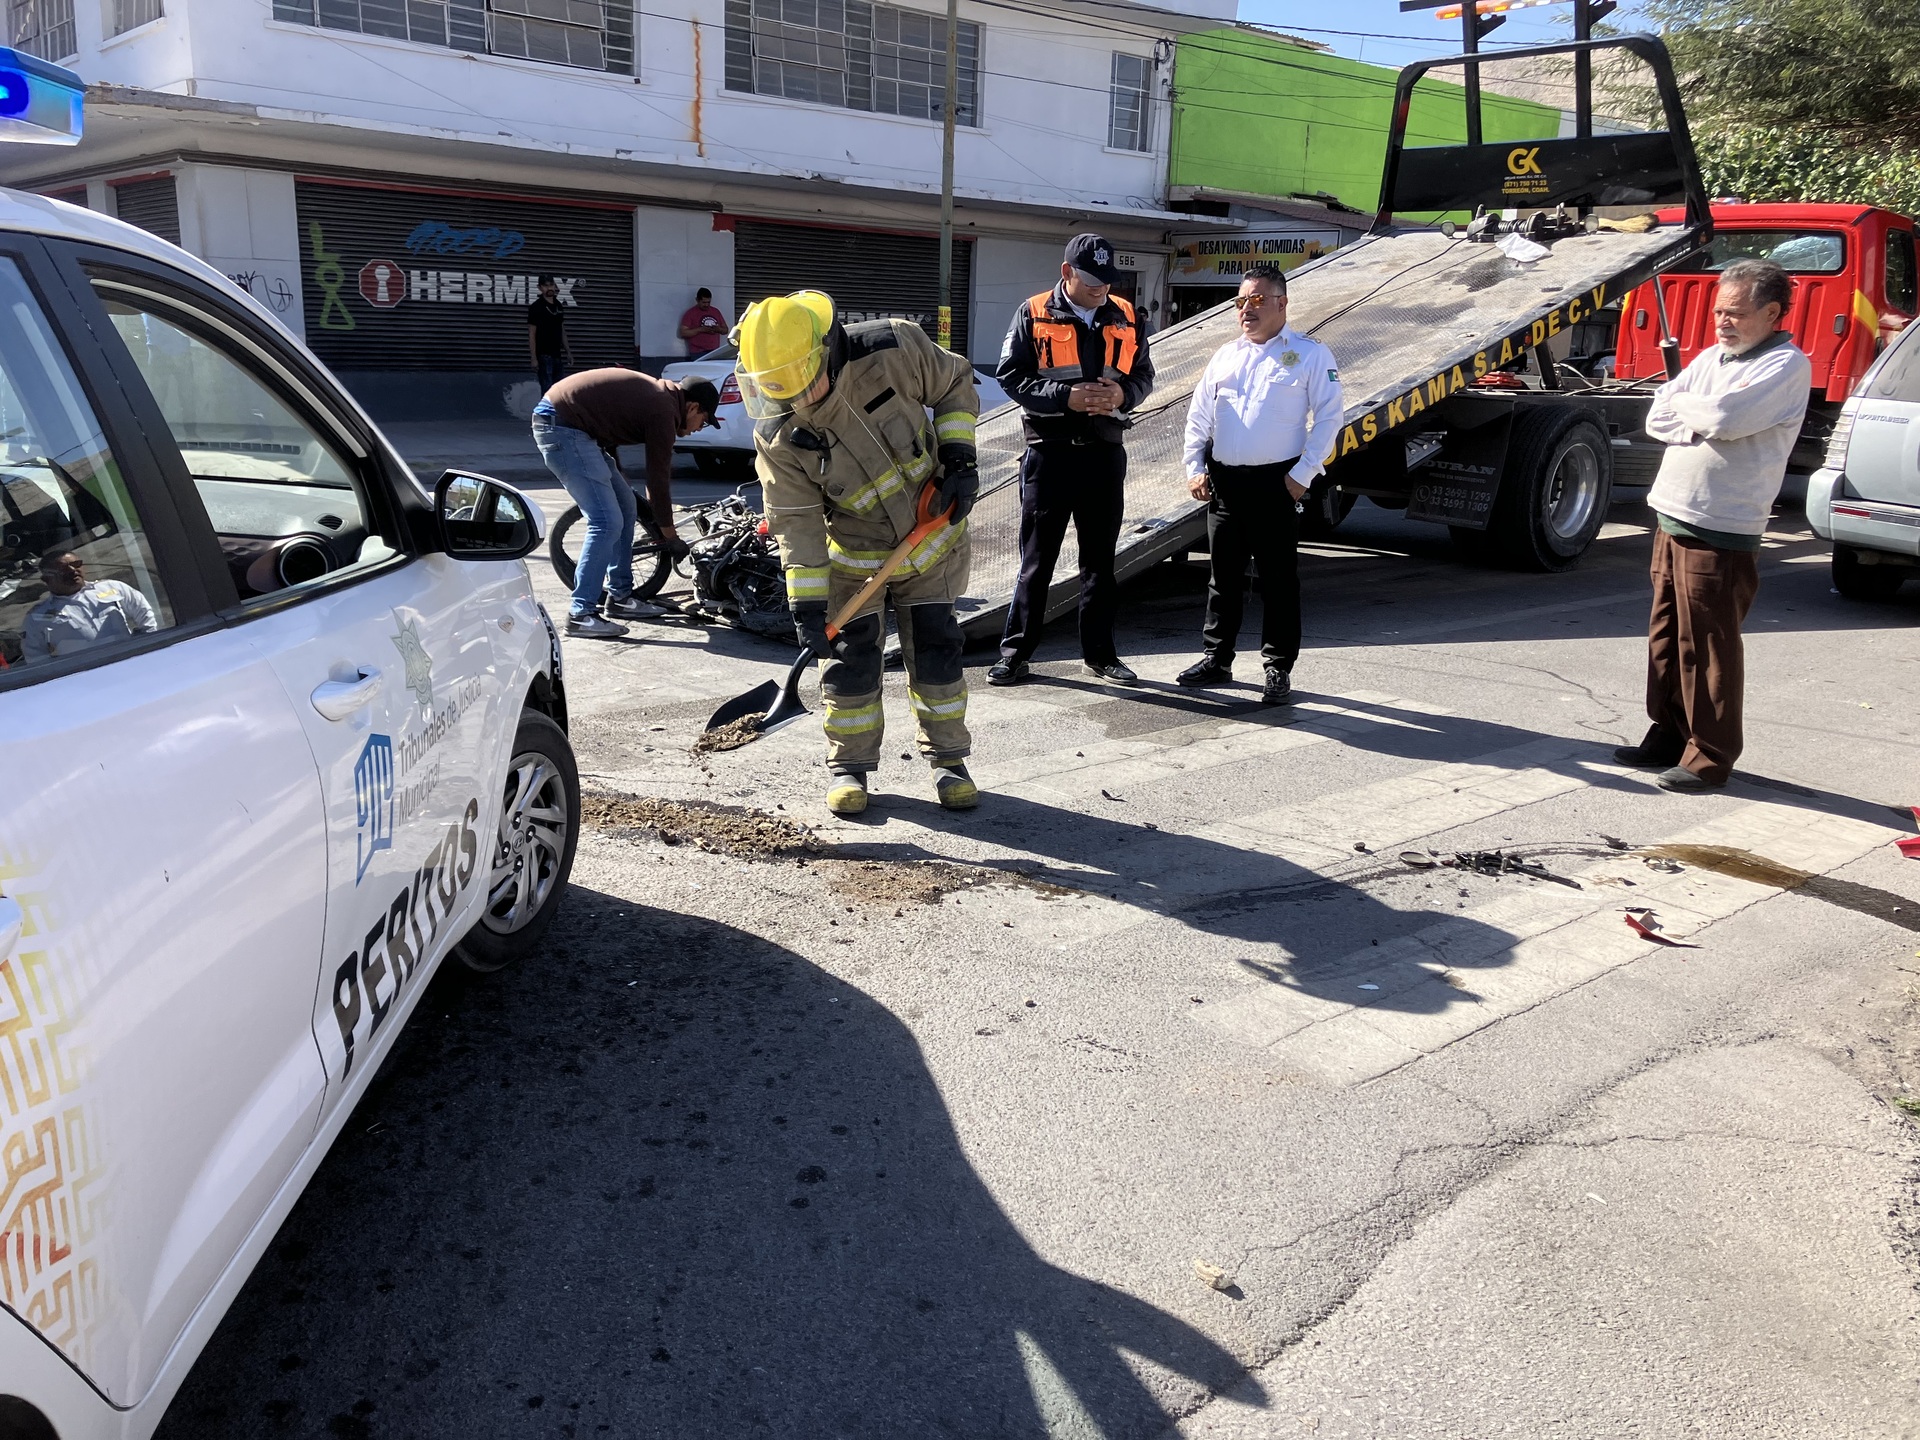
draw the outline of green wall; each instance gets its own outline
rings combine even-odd
[[[1376,207],[1397,72],[1240,29],[1221,29],[1183,37],[1178,43],[1169,184],[1271,195],[1325,192],[1370,214]],[[1429,79],[1416,90],[1408,127],[1410,144],[1465,143],[1465,120],[1461,86]],[[1483,93],[1484,138],[1488,141],[1549,138],[1559,133],[1559,112],[1550,106]]]

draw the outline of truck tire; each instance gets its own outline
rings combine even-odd
[[[503,784],[503,804],[495,835],[484,851],[486,898],[479,918],[454,951],[466,969],[487,974],[501,969],[536,949],[556,914],[569,879],[581,822],[580,788],[576,763],[566,732],[550,718],[531,709],[522,714]]]
[[[1357,502],[1358,496],[1343,492],[1335,485],[1323,483],[1312,488],[1304,502],[1305,508],[1300,518],[1299,533],[1303,539],[1321,539],[1330,536],[1351,511]]]
[[[1832,557],[1831,572],[1833,587],[1845,598],[1861,601],[1884,601],[1893,598],[1908,577],[1919,572],[1899,565],[1862,565],[1858,552],[1849,547],[1835,546]]]
[[[1605,522],[1611,497],[1612,457],[1610,441],[1602,425],[1581,408],[1570,405],[1522,405],[1514,416],[1506,466],[1485,539],[1487,553],[1516,569],[1559,573],[1574,568]]]

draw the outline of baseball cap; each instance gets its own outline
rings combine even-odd
[[[1115,248],[1102,236],[1092,233],[1084,233],[1074,237],[1066,246],[1064,257],[1066,263],[1094,277],[1105,285],[1119,284],[1121,273],[1115,262]]]

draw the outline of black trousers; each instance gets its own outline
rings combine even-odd
[[[1118,661],[1112,632],[1117,606],[1115,551],[1123,516],[1126,451],[1124,445],[1095,441],[1082,445],[1059,441],[1031,442],[1021,461],[1020,569],[1000,649],[1004,659],[1027,661],[1038,646],[1044,624],[1047,595],[1069,520],[1074,524],[1079,551],[1079,635],[1082,655],[1090,664],[1105,665]]]
[[[1243,617],[1249,559],[1256,565],[1263,607],[1262,648],[1264,664],[1291,672],[1301,646],[1301,621],[1297,550],[1300,517],[1284,480],[1295,460],[1275,464],[1243,467],[1209,463],[1208,476],[1213,495],[1208,512],[1210,581],[1203,637],[1206,651],[1224,666],[1232,662]]]

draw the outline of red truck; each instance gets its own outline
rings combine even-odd
[[[1920,268],[1916,264],[1915,221],[1888,210],[1863,205],[1718,203],[1711,206],[1715,234],[1705,249],[1627,296],[1622,308],[1613,369],[1619,380],[1664,379],[1659,314],[1652,286],[1657,283],[1664,295],[1667,316],[1686,363],[1715,342],[1711,310],[1717,271],[1738,258],[1765,258],[1779,263],[1795,276],[1795,297],[1788,324],[1796,342],[1813,360],[1813,386],[1807,421],[1788,468],[1803,475],[1819,467],[1838,410],[1882,348],[1912,320],[1920,306]],[[1677,209],[1660,213],[1663,223],[1678,223],[1683,213]]]

